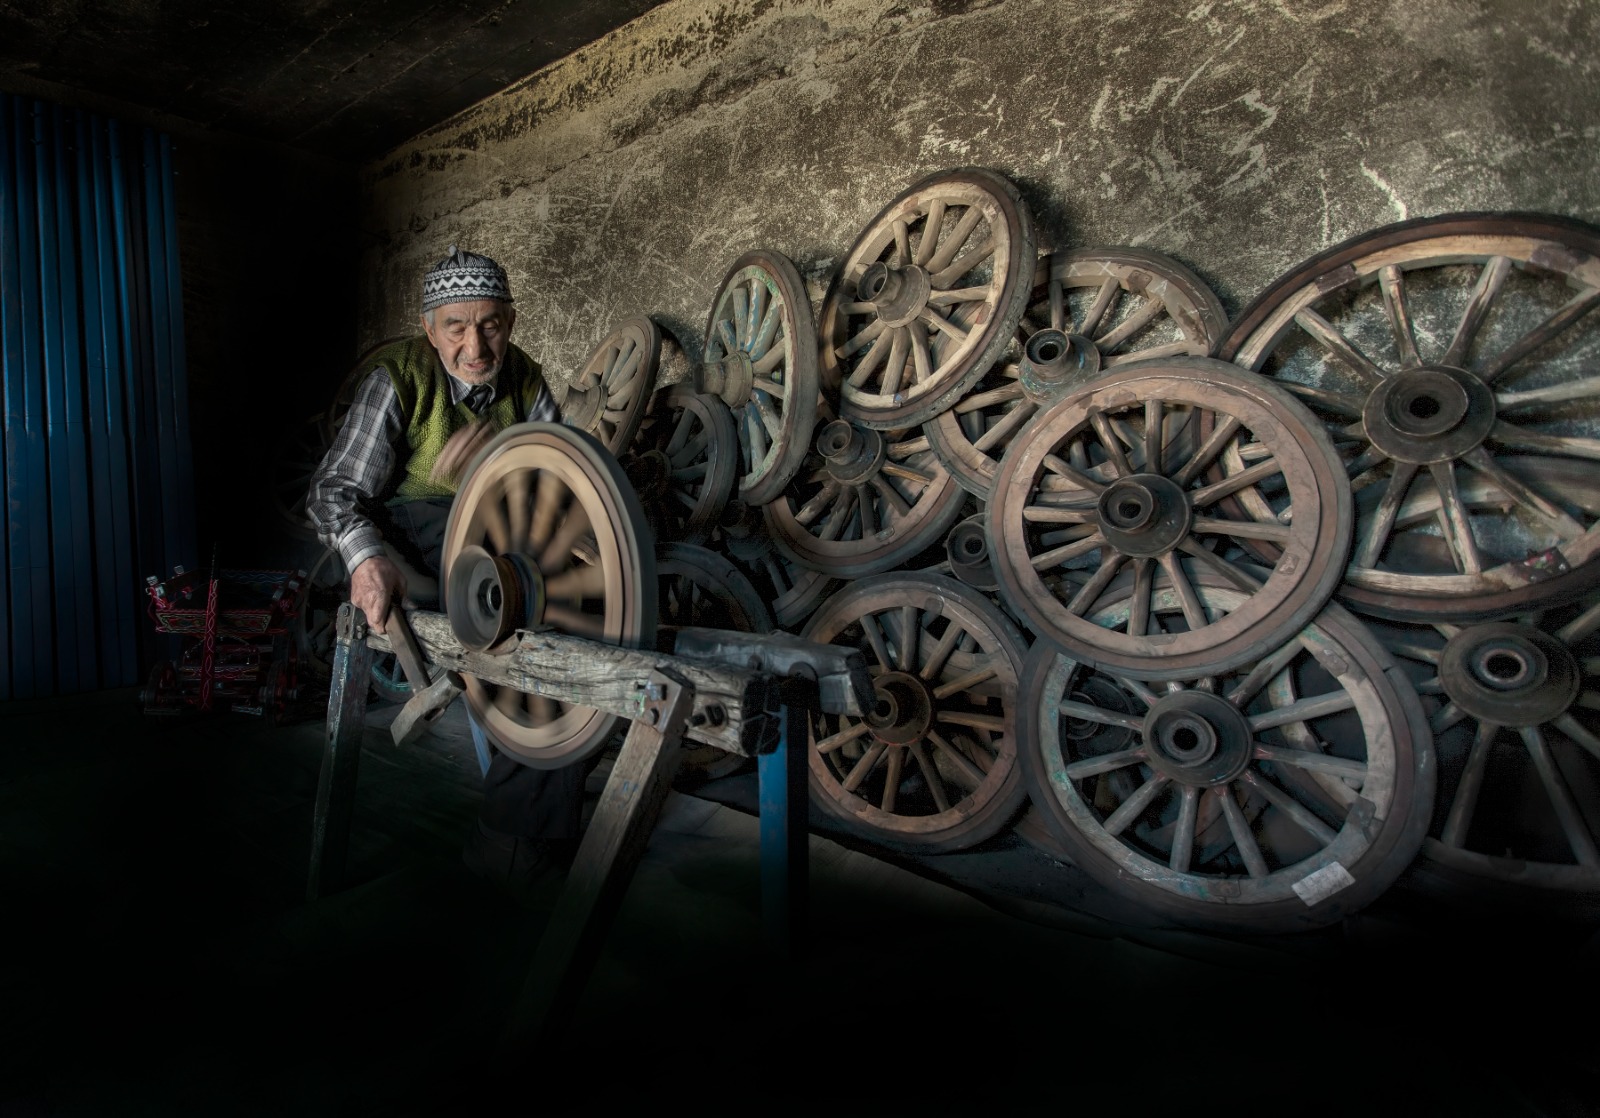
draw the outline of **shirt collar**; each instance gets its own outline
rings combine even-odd
[[[467,383],[446,372],[452,404],[460,404],[465,401],[476,386]],[[498,372],[495,378],[486,384],[491,389],[490,404],[499,399]]]

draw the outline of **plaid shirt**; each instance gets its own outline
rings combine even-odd
[[[361,511],[363,503],[375,500],[390,484],[405,435],[404,419],[395,390],[384,368],[375,367],[362,383],[336,437],[312,478],[306,508],[323,545],[338,550],[347,570],[353,572],[363,560],[384,553],[383,539],[375,523]],[[453,404],[465,401],[474,414],[480,414],[500,397],[500,384],[471,386],[446,373]],[[541,381],[528,421],[561,422],[560,412],[547,385]]]

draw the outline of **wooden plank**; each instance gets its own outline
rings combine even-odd
[[[743,756],[756,756],[762,736],[763,714],[777,704],[767,702],[768,681],[759,674],[698,663],[655,651],[621,648],[550,631],[520,632],[495,651],[482,653],[463,648],[450,629],[446,615],[427,611],[407,611],[412,630],[427,660],[446,669],[491,683],[637,720],[645,713],[647,684],[658,667],[684,678],[695,691],[689,738]],[[371,648],[389,653],[394,647],[387,637],[373,633],[366,638]]]

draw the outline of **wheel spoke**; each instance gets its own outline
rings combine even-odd
[[[1600,303],[1600,288],[1592,288],[1574,297],[1547,318],[1537,327],[1522,336],[1491,362],[1478,370],[1480,377],[1491,384],[1516,363],[1554,339]]]
[[[863,358],[848,378],[847,383],[852,387],[859,387],[867,381],[877,369],[880,364],[886,360],[891,349],[893,338],[899,332],[881,332],[871,344]]]
[[[916,765],[920,771],[932,797],[937,811],[942,813],[950,810],[951,806],[943,780],[936,766],[930,760],[921,742],[917,741],[909,744],[909,750]]]
[[[1041,570],[1064,563],[1074,558],[1087,554],[1105,546],[1105,538],[1097,531],[1082,539],[1059,546],[1031,557],[1029,562],[1037,570]]]
[[[1152,602],[1155,562],[1145,556],[1135,559],[1134,581],[1130,602],[1128,635],[1136,638],[1148,635]]]
[[[1124,452],[1121,440],[1117,438],[1111,430],[1104,413],[1098,409],[1090,409],[1089,418],[1117,477],[1126,477],[1134,472]]]
[[[1102,774],[1127,768],[1144,761],[1147,755],[1145,749],[1140,746],[1071,763],[1065,767],[1064,773],[1069,781],[1076,782],[1088,779]]]
[[[943,222],[946,206],[942,200],[935,198],[930,203],[920,236],[915,257],[913,263],[919,266],[925,267],[934,254]]]
[[[1469,574],[1482,574],[1483,565],[1454,473],[1453,462],[1432,463],[1429,468],[1441,498],[1443,512],[1448,528],[1448,538],[1462,571]]]
[[[1496,256],[1485,263],[1473,292],[1466,305],[1451,342],[1441,363],[1456,368],[1466,368],[1466,359],[1478,331],[1495,301],[1502,285],[1512,266],[1510,259],[1503,256]]]
[[[600,565],[580,564],[546,581],[545,588],[548,598],[555,600],[604,598],[606,590],[606,572]]]
[[[1439,840],[1448,847],[1464,848],[1470,830],[1493,742],[1501,727],[1497,725],[1483,721],[1478,726]]]
[[[854,793],[869,775],[888,749],[884,742],[874,742],[856,763],[841,785],[846,793]]]
[[[897,797],[904,761],[905,751],[900,748],[892,748],[887,751],[888,757],[883,794],[880,803],[881,810],[887,813],[894,813],[897,802]]]
[[[921,629],[920,610],[914,605],[906,605],[901,607],[899,615],[898,666],[900,671],[910,673],[916,668],[919,649]]]
[[[1539,434],[1513,425],[1503,420],[1497,420],[1489,437],[1500,445],[1513,449],[1547,453],[1590,460],[1600,460],[1600,439]]]
[[[1600,601],[1597,601],[1557,631],[1558,638],[1570,644],[1581,642],[1600,628]]]
[[[1105,709],[1072,700],[1064,699],[1055,704],[1058,712],[1075,718],[1110,726],[1114,726],[1142,732],[1144,727],[1144,719],[1134,715]]]
[[[1374,513],[1364,525],[1361,538],[1352,561],[1352,565],[1369,568],[1376,567],[1393,527],[1398,513],[1419,469],[1416,464],[1395,462],[1388,485]]]
[[[1359,418],[1363,415],[1364,403],[1361,397],[1333,392],[1289,380],[1278,380],[1281,386],[1309,403],[1350,418]]]
[[[1084,473],[1067,461],[1054,454],[1046,454],[1042,462],[1045,468],[1072,483],[1075,487],[1098,494],[1106,488],[1105,484]]]
[[[1103,281],[1076,332],[1081,335],[1093,339],[1103,319],[1112,306],[1120,291],[1119,283],[1116,278],[1112,277]]]
[[[1117,836],[1137,819],[1137,818],[1170,783],[1170,778],[1164,775],[1158,774],[1143,784],[1118,807],[1103,823],[1104,831],[1113,836]]]
[[[1170,582],[1177,596],[1186,622],[1191,631],[1198,631],[1206,627],[1209,622],[1202,604],[1195,590],[1183,569],[1175,552],[1168,552],[1157,559]]]
[[[1258,793],[1324,846],[1331,844],[1337,838],[1337,833],[1290,795],[1265,777],[1247,770],[1240,777],[1241,782]]]
[[[1586,750],[1600,761],[1600,739],[1584,727],[1569,713],[1563,713],[1551,723],[1571,740]]]
[[[1516,392],[1495,392],[1496,409],[1498,413],[1541,404],[1551,404],[1579,400],[1588,400],[1600,395],[1600,377],[1591,376],[1560,382],[1540,388]]]
[[[1309,307],[1296,314],[1294,321],[1326,349],[1352,370],[1368,381],[1376,381],[1386,378],[1389,374],[1377,365],[1319,314]]]
[[[1298,634],[1270,655],[1258,661],[1242,679],[1226,695],[1227,700],[1241,710],[1250,703],[1261,690],[1279,676],[1305,648],[1301,638]]]
[[[963,255],[953,263],[931,274],[929,278],[932,287],[936,289],[946,289],[995,253],[998,244],[992,232],[975,247]]]
[[[539,474],[527,538],[529,554],[538,554],[551,536],[567,498],[567,487],[558,474],[552,470],[544,470]]]
[[[1271,762],[1277,765],[1286,765],[1316,773],[1323,773],[1364,783],[1367,775],[1367,765],[1362,762],[1311,751],[1273,746],[1257,741],[1252,744],[1253,759]]]
[[[1169,856],[1169,868],[1177,872],[1188,872],[1192,859],[1196,829],[1196,821],[1200,791],[1198,787],[1191,785],[1184,785],[1181,790],[1180,808]]]
[[[1269,871],[1247,821],[1235,799],[1231,786],[1212,787],[1211,792],[1218,800],[1234,843],[1245,863],[1248,874],[1253,877],[1265,877]]]
[[[1242,427],[1241,421],[1234,417],[1228,417],[1215,428],[1211,434],[1188,462],[1171,479],[1180,486],[1186,488],[1199,473],[1208,467],[1215,458],[1234,438]]]
[[[1380,269],[1379,276],[1385,310],[1390,322],[1402,369],[1410,369],[1421,364],[1400,268],[1391,263]]]
[[[1281,524],[1250,520],[1233,520],[1195,516],[1191,523],[1191,530],[1198,534],[1224,535],[1241,539],[1255,539],[1266,540],[1282,544],[1288,542],[1291,532],[1289,527]]]
[[[969,691],[998,676],[998,670],[991,664],[975,669],[962,676],[933,688],[933,696],[935,700],[942,701],[956,694]]]
[[[968,207],[942,245],[927,262],[926,268],[929,273],[938,273],[949,267],[957,252],[964,246],[983,215],[981,209],[974,205]]]
[[[1541,496],[1501,467],[1487,451],[1480,445],[1462,457],[1461,462],[1484,475],[1514,501],[1546,524],[1559,535],[1568,540],[1576,539],[1584,535],[1585,529],[1562,510]]]
[[[591,532],[591,522],[586,508],[575,499],[568,509],[565,517],[543,551],[539,553],[535,561],[540,570],[548,575],[563,569],[571,564],[573,550],[583,536]]]
[[[562,603],[547,602],[544,614],[545,621],[559,630],[573,635],[600,640],[605,639],[605,623],[603,618],[576,610]]]
[[[1348,691],[1338,690],[1321,696],[1306,698],[1248,717],[1248,721],[1253,731],[1259,732],[1263,730],[1292,723],[1302,722],[1356,708],[1356,697]]]
[[[1162,453],[1164,437],[1164,409],[1162,401],[1154,399],[1145,400],[1144,461],[1144,472],[1159,475],[1163,473]]]
[[[888,652],[885,640],[876,614],[865,614],[860,620],[864,634],[878,663],[886,670],[893,670],[894,664]]]
[[[1585,823],[1581,812],[1538,727],[1527,726],[1518,728],[1522,739],[1534,763],[1561,828],[1579,864],[1591,869],[1600,867],[1600,853]]]
[[[899,389],[906,369],[909,345],[909,334],[905,328],[896,328],[893,333],[892,344],[880,386],[880,394],[893,396]]]
[[[953,620],[948,623],[943,634],[929,652],[927,660],[918,675],[925,681],[931,681],[941,674],[948,659],[966,630]]]
[[[984,782],[985,775],[967,756],[936,730],[930,728],[926,736],[928,741],[939,751],[944,754],[957,771],[967,782],[967,789],[976,789]]]
[[[1095,339],[1095,343],[1102,353],[1111,353],[1145,327],[1164,311],[1164,303],[1159,299],[1147,296],[1138,309],[1126,317],[1115,327],[1100,338]]]
[[[1066,608],[1072,614],[1082,616],[1094,603],[1114,578],[1128,557],[1120,552],[1108,551],[1103,558],[1098,569],[1077,591],[1067,603]]]
[[[1275,458],[1268,459],[1228,476],[1219,481],[1191,492],[1190,497],[1192,506],[1197,509],[1208,506],[1223,498],[1268,478],[1282,473],[1282,468]]]

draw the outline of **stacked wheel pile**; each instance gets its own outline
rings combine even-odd
[[[1461,215],[1390,226],[1314,257],[1271,285],[1231,325],[1207,285],[1174,260],[1140,248],[1071,249],[1039,257],[1029,212],[1012,184],[990,171],[959,169],[918,182],[877,215],[844,256],[815,317],[796,269],[775,251],[738,259],[715,296],[694,378],[651,395],[661,335],[647,318],[623,323],[576,378],[564,414],[596,438],[581,457],[611,498],[575,515],[577,486],[499,465],[530,437],[511,432],[479,460],[452,514],[447,553],[512,568],[509,552],[542,556],[543,582],[577,603],[543,619],[575,632],[648,645],[683,624],[790,630],[863,649],[876,681],[876,704],[860,718],[818,716],[811,730],[813,800],[848,829],[890,848],[934,853],[973,846],[1026,816],[1022,832],[1170,920],[1249,931],[1325,925],[1371,901],[1413,864],[1435,879],[1586,903],[1600,896],[1600,737],[1595,731],[1600,665],[1600,439],[1593,437],[1600,383],[1600,231],[1541,215]],[[537,765],[574,759],[545,699],[478,693],[468,696],[501,745]],[[576,753],[604,742],[594,726]]]

